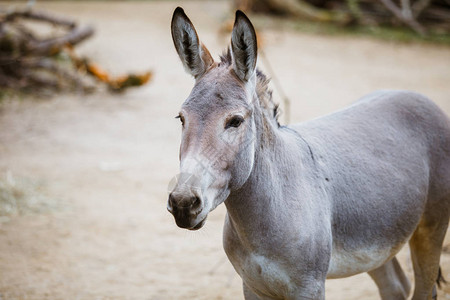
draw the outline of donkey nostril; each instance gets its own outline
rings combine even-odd
[[[192,208],[195,209],[199,208],[201,205],[201,201],[199,197],[193,197],[193,201],[191,205]]]
[[[173,200],[172,192],[169,196],[167,209],[171,212],[172,212],[175,207],[174,202],[174,198]]]

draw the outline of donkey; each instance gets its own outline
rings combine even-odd
[[[424,96],[408,91],[379,91],[366,96],[347,108],[314,120],[289,126],[281,126],[277,120],[277,107],[268,88],[268,79],[256,68],[257,42],[254,28],[243,12],[237,11],[229,49],[217,63],[200,41],[193,25],[182,9],[178,7],[173,14],[171,29],[174,45],[184,67],[195,79],[195,86],[177,115],[183,124],[180,152],[180,176],[169,196],[167,207],[179,227],[195,231],[204,225],[208,213],[224,202],[227,209],[223,237],[224,249],[231,263],[242,279],[245,299],[325,299],[325,279],[342,278],[367,271],[377,284],[382,300],[408,299],[410,284],[394,255],[409,241],[415,277],[414,300],[431,299],[438,274],[441,249],[449,221],[450,205],[450,120],[439,108]]]

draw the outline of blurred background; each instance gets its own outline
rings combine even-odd
[[[179,229],[166,209],[168,183],[178,171],[179,121],[174,119],[195,81],[184,71],[174,49],[170,33],[170,21],[174,8],[181,5],[193,22],[201,39],[216,59],[228,45],[235,8],[241,8],[248,14],[257,29],[260,49],[258,66],[271,77],[275,101],[282,105],[282,122],[301,122],[342,108],[375,89],[408,89],[427,95],[450,115],[450,3],[446,0],[266,0],[206,1],[38,1],[0,1],[0,299],[243,299],[240,279],[228,261],[222,248],[222,229],[225,212],[223,204],[211,213],[204,228],[196,233]],[[375,285],[366,274],[344,279],[327,281],[327,300],[379,299]],[[450,238],[447,234],[441,261],[444,276],[450,280]],[[407,247],[398,255],[408,275],[412,279],[412,270]],[[450,299],[450,284],[439,291],[440,299]]]

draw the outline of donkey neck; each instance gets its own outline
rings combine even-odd
[[[243,242],[247,241],[248,245],[259,243],[252,238],[263,238],[268,235],[283,237],[279,233],[284,230],[285,224],[293,221],[292,218],[296,218],[301,211],[310,207],[311,178],[317,169],[311,150],[306,141],[295,131],[287,127],[276,127],[272,121],[268,119],[267,114],[260,109],[256,109],[255,121],[256,125],[255,157],[252,171],[247,181],[240,189],[233,191],[225,202],[227,208],[229,221],[239,237]],[[299,201],[299,195],[303,195],[306,201]],[[280,220],[286,222],[281,225]]]

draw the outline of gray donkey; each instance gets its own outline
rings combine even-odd
[[[254,28],[243,12],[237,11],[229,49],[217,63],[199,39],[194,26],[180,7],[174,11],[171,28],[174,45],[185,68],[195,79],[195,86],[178,114],[183,126],[180,153],[180,176],[168,199],[168,207],[179,227],[194,230],[202,228],[209,212],[224,201],[227,209],[223,238],[226,254],[242,280],[245,299],[325,299],[325,279],[346,277],[367,271],[378,286],[382,299],[407,299],[411,286],[394,255],[409,241],[415,276],[414,300],[432,299],[438,274],[441,249],[449,221],[450,205],[450,120],[440,109],[423,95],[404,91],[379,91],[366,96],[347,108],[314,120],[289,126],[280,126],[266,76],[256,69],[257,43]]]

